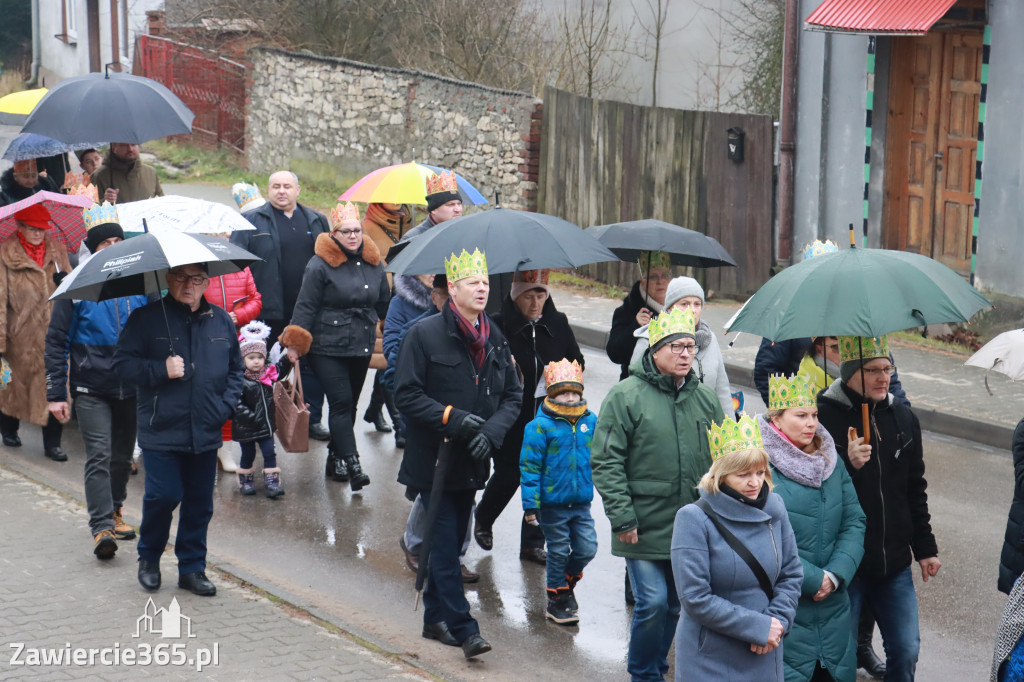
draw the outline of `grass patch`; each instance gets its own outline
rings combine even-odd
[[[0,76],[0,97],[24,90],[25,86],[22,76],[16,69],[3,70],[5,71]]]
[[[959,345],[936,339],[922,337],[920,332],[912,331],[899,331],[888,335],[890,339],[896,339],[898,342],[909,345],[943,351],[959,355],[968,356],[972,355],[974,351]]]
[[[554,271],[550,273],[549,281],[552,285],[587,295],[616,299],[623,299],[627,294],[629,290],[616,286],[607,284],[569,272]]]

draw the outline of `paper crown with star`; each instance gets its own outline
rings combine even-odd
[[[344,222],[351,222],[360,223],[360,218],[357,206],[351,202],[336,205],[331,211],[330,216],[330,221],[332,229],[337,229],[341,227]]]
[[[805,246],[803,253],[803,259],[805,260],[820,256],[838,252],[839,248],[837,244],[829,240],[823,242],[820,240],[815,240],[814,242]]]
[[[727,418],[720,425],[714,424],[709,428],[707,435],[713,462],[728,454],[748,450],[763,450],[763,442],[758,424],[749,416],[742,414],[737,422]]]
[[[782,375],[770,375],[769,380],[769,391],[768,410],[781,410],[802,407],[811,407],[816,406],[816,386],[804,376],[796,375],[789,377]]]
[[[97,226],[110,223],[119,224],[118,216],[116,206],[105,201],[101,204],[95,204],[88,208],[83,209],[83,218],[85,225],[87,231]]]
[[[241,182],[232,185],[232,193],[240,212],[244,212],[262,206],[265,202],[257,185]]]
[[[687,308],[675,308],[670,312],[663,312],[651,320],[648,326],[648,338],[649,344],[652,348],[661,340],[671,335],[683,334],[695,337],[696,318],[693,311]]]
[[[426,178],[426,194],[428,195],[446,192],[458,194],[457,180],[453,171],[442,171],[435,175],[428,175]]]
[[[445,270],[448,282],[453,282],[470,277],[481,276],[488,277],[486,257],[484,253],[477,248],[473,253],[469,253],[464,249],[458,257],[453,252],[450,259],[445,259]]]
[[[890,356],[887,337],[883,336],[879,337],[838,336],[840,362],[857,361],[881,358],[886,358]]]
[[[655,268],[670,268],[672,264],[671,261],[671,254],[663,251],[640,251],[638,258],[638,263],[641,269],[642,274],[648,273]]]
[[[574,360],[563,359],[559,361],[548,363],[544,370],[545,386],[548,396],[552,398],[562,393],[571,392],[583,393],[583,370],[579,363]]]

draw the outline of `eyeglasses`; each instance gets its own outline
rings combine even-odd
[[[696,344],[671,343],[667,346],[671,354],[676,355],[695,355],[697,348]]]
[[[881,377],[884,376],[893,376],[896,372],[896,365],[890,365],[887,367],[871,369],[863,368],[862,370],[865,376]]]
[[[341,229],[337,230],[337,233],[344,237],[361,234],[363,230],[360,228],[353,229]]]
[[[645,276],[647,281],[668,281],[672,279],[672,273],[649,273]]]
[[[169,278],[179,284],[184,284],[189,281],[195,286],[199,286],[208,281],[208,277],[205,275],[190,275],[183,273],[169,273]]]

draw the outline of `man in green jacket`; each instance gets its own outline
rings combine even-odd
[[[714,390],[701,384],[691,369],[696,352],[695,319],[691,310],[677,309],[654,318],[648,329],[650,348],[630,366],[630,376],[612,388],[603,402],[594,437],[592,453],[593,477],[612,527],[612,554],[624,557],[636,600],[631,627],[627,669],[633,681],[662,680],[668,669],[667,654],[674,636],[681,606],[673,582],[670,555],[674,519],[678,509],[697,500],[696,485],[711,464],[707,432],[713,422],[721,423],[725,416]]]

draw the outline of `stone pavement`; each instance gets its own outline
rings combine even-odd
[[[962,366],[967,356],[895,341],[891,347],[904,388],[924,429],[1005,449],[1009,448],[1014,427],[1024,415],[1024,390],[1002,374],[992,373],[987,376],[993,396],[986,391],[984,370]],[[585,295],[552,286],[552,296],[558,309],[567,315],[580,343],[603,349],[614,310],[621,300]],[[761,338],[745,334],[724,336],[724,324],[739,308],[739,304],[711,303],[705,307],[703,318],[718,336],[731,382],[736,387],[753,387],[753,363]],[[747,412],[759,412],[764,407],[755,391],[745,391]]]
[[[81,504],[0,465],[0,523],[4,536],[4,550],[0,559],[0,679],[119,679],[141,675],[154,679],[184,679],[249,680],[257,678],[299,680],[325,679],[362,681],[400,679],[417,680],[436,679],[400,656],[385,655],[312,618],[306,612],[272,600],[225,574],[212,570],[208,576],[217,584],[218,594],[212,598],[198,597],[177,587],[173,552],[169,550],[162,559],[163,588],[154,594],[145,593],[137,584],[135,541],[121,541],[116,558],[102,563],[85,550],[89,542],[88,518]],[[64,664],[31,664],[47,657],[63,656]],[[169,617],[157,609],[173,612],[177,604],[181,616]],[[93,653],[90,665],[88,649],[108,650],[105,654]],[[81,656],[84,664],[75,665],[72,656]],[[175,637],[173,626],[180,628],[180,637]],[[103,664],[120,659],[120,665]],[[147,654],[152,662],[142,665]]]

